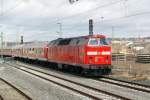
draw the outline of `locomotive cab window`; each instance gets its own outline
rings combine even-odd
[[[90,38],[89,41],[88,45],[91,46],[106,45],[108,45],[105,38]]]
[[[107,43],[105,38],[100,38],[100,45],[108,45],[108,43]]]
[[[100,42],[99,38],[91,38],[90,40],[89,38],[89,42],[88,45],[95,46],[99,45],[99,40]]]

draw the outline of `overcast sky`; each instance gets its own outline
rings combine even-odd
[[[80,0],[71,5],[68,0],[0,0],[0,31],[4,32],[4,40],[9,41],[17,41],[22,34],[25,41],[45,41],[54,39],[59,37],[59,22],[62,26],[63,37],[71,37],[75,36],[88,35],[88,21],[90,18],[94,20],[94,33],[99,33],[104,34],[108,37],[139,37],[150,36],[150,19],[149,21],[150,15],[150,0]],[[114,33],[112,36],[112,32]]]

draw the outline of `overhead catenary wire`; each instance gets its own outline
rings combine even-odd
[[[120,20],[124,19],[138,16],[143,15],[149,15],[150,13],[150,11],[145,11],[147,12],[139,12],[132,14],[124,16],[117,17],[115,18],[107,19],[103,19],[103,22],[108,22],[113,21]],[[76,25],[79,23],[77,21],[76,24],[73,24],[74,26],[69,28],[71,29]],[[94,24],[100,23],[100,21],[94,21]],[[81,27],[83,25],[80,25],[80,29]],[[80,21],[79,21],[80,23],[82,22]],[[70,26],[69,24],[68,26]]]
[[[82,15],[85,14],[98,10],[101,8],[109,7],[123,1],[124,0],[116,0],[118,1],[110,2],[110,3],[98,6],[92,9],[90,9],[86,11],[78,13],[74,15],[64,17],[59,19],[60,20],[66,20],[67,18],[67,20],[73,17],[77,17]]]
[[[0,16],[5,15],[17,8],[19,5],[20,7],[20,2],[9,8],[5,10],[4,9],[4,2],[5,1],[1,0],[1,12]],[[17,1],[18,3],[18,0]]]
[[[125,16],[118,17],[116,18],[103,20],[103,22],[110,21],[120,20],[123,19],[137,16],[148,14],[150,14],[150,11],[146,11],[148,12],[142,12],[129,15]],[[74,28],[78,23],[75,24],[73,24],[74,26],[68,28],[64,27],[63,28],[63,29],[68,30],[73,30],[74,29],[75,30],[81,30],[79,31],[83,30],[86,30],[88,28],[84,26],[83,28],[83,25],[80,25],[80,27],[76,27],[75,29]],[[98,24],[101,22],[96,21],[98,22],[94,22],[94,24]],[[107,26],[111,28],[113,26],[111,25]],[[71,26],[69,25],[67,25],[67,26]],[[118,25],[117,27],[119,27]],[[142,32],[141,30],[140,32]],[[39,34],[41,34],[40,32]],[[34,36],[33,34],[32,36]],[[124,30],[124,32],[125,32],[125,31]],[[127,31],[126,30],[126,32],[127,32]],[[66,25],[65,25],[65,26],[66,26]]]
[[[142,12],[131,14],[126,16],[122,16],[110,19],[102,20],[105,21],[110,21],[119,20],[127,18],[134,17],[142,15],[149,15],[150,13],[150,11],[145,11],[147,12]],[[100,23],[98,21],[94,23]]]
[[[96,11],[101,8],[109,7],[125,0],[119,0],[115,1],[105,4],[97,6],[95,4],[96,7],[92,9],[90,9],[86,11],[82,12],[72,15],[66,16],[59,18],[51,19],[53,20],[48,22],[47,20],[46,24],[44,21],[43,24],[46,25],[50,23],[57,23],[59,21],[60,22],[66,20],[72,19],[72,18],[81,16],[86,15],[86,14],[91,12]],[[36,25],[36,27],[40,26],[41,25]]]

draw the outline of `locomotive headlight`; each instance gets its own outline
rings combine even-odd
[[[93,61],[93,58],[91,57],[89,57],[89,63],[90,65]]]
[[[109,51],[104,51],[100,54],[105,55],[110,55],[112,53]]]
[[[99,58],[95,58],[95,62],[98,62]]]

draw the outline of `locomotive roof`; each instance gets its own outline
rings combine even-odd
[[[92,34],[94,35],[90,35],[82,36],[67,38],[69,39],[80,38],[88,38],[92,37],[99,38],[105,38],[105,35],[97,34]],[[66,37],[65,39],[67,39]],[[60,37],[60,39],[61,39],[61,38]]]
[[[91,38],[89,37],[93,38],[91,37],[95,38],[93,37],[98,38],[105,38],[107,36],[99,34],[98,34],[94,34],[92,35],[80,36],[76,37],[64,38],[59,38],[54,40],[68,39],[72,39],[83,38]]]
[[[86,43],[86,40],[89,38],[105,38],[105,36],[104,35],[96,34],[95,34],[93,35],[82,36],[67,38],[60,38],[50,41],[49,45],[70,45],[68,44],[73,45],[71,44],[76,45],[80,45]],[[76,40],[77,40],[77,41],[76,42]],[[71,43],[71,41],[72,41],[72,42]]]

